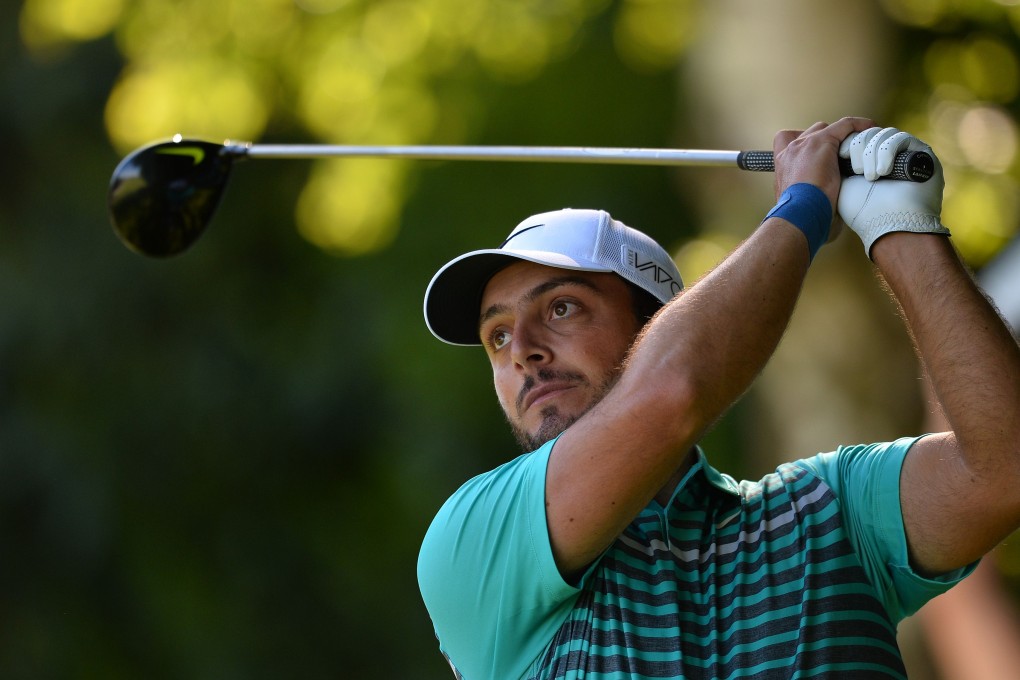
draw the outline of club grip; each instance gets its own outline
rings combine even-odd
[[[896,155],[892,171],[884,178],[920,182],[925,182],[934,175],[934,161],[931,155],[924,151],[903,151]],[[737,164],[740,169],[751,171],[774,172],[774,164],[773,151],[740,151],[737,157]],[[843,176],[850,176],[854,174],[849,159],[839,158],[840,171]]]

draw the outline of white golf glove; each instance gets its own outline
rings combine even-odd
[[[880,237],[891,232],[905,232],[949,234],[949,230],[940,223],[944,182],[942,166],[930,147],[919,139],[893,128],[879,128],[875,127],[849,137],[840,144],[839,155],[843,158],[849,158],[856,174],[843,180],[837,203],[838,216],[861,238],[869,258],[872,245]],[[933,176],[925,182],[880,179],[891,172],[896,155],[902,151],[923,151],[930,153],[934,162]]]

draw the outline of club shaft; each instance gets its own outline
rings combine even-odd
[[[636,165],[721,167],[734,167],[748,171],[771,172],[775,170],[773,152],[756,150],[746,151],[644,148],[508,146],[444,146],[440,145],[390,146],[270,144],[228,143],[223,152],[234,157],[304,159],[331,157],[389,158],[445,160],[517,161]],[[903,151],[897,154],[892,170],[887,176],[892,179],[923,182],[932,177],[935,169],[932,157],[924,151]],[[854,173],[849,159],[842,157],[839,161],[842,174],[847,177]]]
[[[585,147],[485,146],[386,146],[258,144],[245,147],[244,155],[253,158],[279,158],[302,159],[329,157],[400,158],[427,160],[529,161],[577,163],[646,165],[735,167],[740,151],[623,148]]]

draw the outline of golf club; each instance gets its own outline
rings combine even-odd
[[[739,151],[573,147],[480,146],[370,146],[227,143],[221,144],[207,141],[184,139],[179,135],[171,139],[141,147],[124,158],[113,171],[108,194],[108,206],[116,235],[133,251],[151,257],[168,257],[184,251],[201,236],[220,201],[234,161],[249,158],[307,159],[330,157],[396,158],[432,160],[517,161],[678,166],[731,167],[753,171],[775,171],[772,151]],[[924,152],[900,152],[890,178],[924,182],[932,176],[934,169],[932,157]],[[853,174],[847,159],[840,159],[843,175]]]

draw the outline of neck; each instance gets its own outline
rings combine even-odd
[[[691,448],[681,462],[676,470],[666,483],[654,497],[659,504],[664,507],[668,504],[680,482],[693,465],[697,459],[697,453],[695,448]]]

